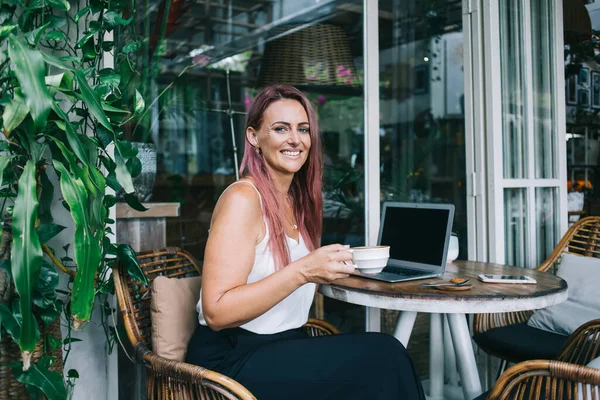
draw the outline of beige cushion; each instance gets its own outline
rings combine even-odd
[[[587,257],[564,253],[561,257],[561,261],[559,265],[557,275],[564,279],[568,285],[568,298],[565,302],[534,312],[527,325],[540,329],[564,335],[570,335],[582,324],[594,319],[600,318],[600,303],[597,296],[597,292],[600,285],[600,259],[592,257]]]
[[[184,361],[188,344],[198,324],[198,315],[196,311],[196,305],[199,299],[201,284],[201,277],[179,278],[169,278],[161,276],[156,278],[152,284],[151,307],[152,329],[152,346],[155,353],[168,359],[180,361]]]

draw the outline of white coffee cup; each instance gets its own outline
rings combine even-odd
[[[358,270],[364,274],[373,274],[381,272],[386,265],[389,258],[390,246],[362,246],[347,249],[352,253],[352,260]]]

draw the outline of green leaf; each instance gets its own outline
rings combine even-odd
[[[134,102],[134,112],[131,117],[121,123],[121,125],[122,125],[132,120],[142,113],[144,110],[145,106],[145,102],[142,96],[138,91],[139,90],[135,89]]]
[[[76,45],[76,48],[82,48],[89,39],[93,38],[96,33],[97,32],[89,31],[81,37],[78,41]]]
[[[74,18],[74,21],[77,23],[81,17],[82,17],[86,14],[91,10],[91,8],[90,6],[86,6],[77,13]]]
[[[39,332],[32,311],[31,297],[40,274],[42,263],[42,248],[35,227],[38,204],[36,194],[35,165],[30,159],[26,164],[18,185],[18,194],[15,202],[13,214],[13,246],[11,254],[11,261],[14,280],[16,289],[19,295],[19,308],[23,320],[21,328],[20,346],[22,351],[32,352],[35,348],[36,343],[39,338]]]
[[[12,157],[10,157],[4,156],[0,158],[0,188],[2,187],[3,183],[3,174],[5,169],[8,165],[11,160]]]
[[[37,129],[41,129],[46,125],[46,121],[52,104],[53,103],[45,83],[45,68],[41,53],[36,50],[29,49],[27,45],[21,40],[10,34],[8,51],[10,59],[15,65],[15,73],[19,82],[26,101]]]
[[[50,18],[50,23],[49,28],[52,29],[56,29],[66,25],[68,20],[66,17],[55,15],[51,15]]]
[[[64,230],[67,227],[52,223],[48,223],[50,224],[45,224],[39,225],[36,229],[39,239],[41,244],[45,244],[51,239]]]
[[[19,345],[20,337],[20,325],[11,311],[5,304],[0,304],[0,324],[13,339]]]
[[[61,153],[69,165],[76,165],[76,159],[73,153],[68,149],[66,147],[59,139],[53,136],[46,136],[51,140],[52,140],[59,149]]]
[[[117,199],[116,196],[112,195],[106,195],[104,199],[104,203],[105,207],[109,208],[113,206],[117,203]]]
[[[18,25],[14,24],[10,25],[4,25],[0,27],[0,37],[3,37],[11,33],[16,29],[18,28]]]
[[[132,157],[127,163],[128,168],[132,177],[138,177],[142,170],[142,164],[138,157]]]
[[[97,55],[94,37],[90,37],[81,47],[83,55],[83,59],[86,60],[93,60]]]
[[[124,196],[126,203],[133,208],[138,211],[147,211],[148,209],[143,206],[135,195],[134,193],[126,193]]]
[[[113,129],[105,114],[102,109],[100,101],[87,82],[84,74],[80,70],[70,66],[50,54],[43,53],[42,56],[47,63],[54,66],[71,71],[74,75],[75,80],[78,84],[81,92],[81,98],[87,105],[91,114],[98,120],[98,122],[111,132],[113,132]]]
[[[53,30],[44,35],[43,40],[50,41],[50,40],[61,41],[67,41],[68,39],[66,35],[63,31],[59,30]]]
[[[50,351],[53,351],[61,347],[62,345],[62,341],[59,339],[51,335],[47,335],[46,337],[48,344],[49,349],[50,347]]]
[[[63,340],[63,344],[67,345],[68,344],[79,342],[83,341],[80,339],[72,337],[67,337]]]
[[[117,255],[119,262],[123,264],[126,268],[128,274],[136,280],[144,284],[144,285],[148,285],[147,277],[143,272],[139,263],[136,255],[134,250],[129,245],[125,244],[120,244],[117,248]]]
[[[114,46],[114,41],[103,41],[102,44],[102,50],[105,52],[110,52],[113,50]]]
[[[60,87],[62,81],[65,74],[65,72],[61,72],[63,73],[53,75],[49,75],[45,76],[45,82],[47,86]]]
[[[79,63],[81,62],[81,59],[79,57],[73,56],[62,56],[64,57],[60,57],[59,60],[64,62]]]
[[[72,149],[75,154],[84,165],[89,165],[90,161],[87,152],[80,139],[79,136],[73,127],[66,113],[62,110],[58,104],[54,103],[52,109],[63,119],[65,131],[67,135],[67,140]],[[56,139],[55,143],[59,141]]]
[[[124,53],[131,53],[136,51],[142,46],[142,42],[138,41],[136,41],[123,46],[122,51]]]
[[[107,11],[103,16],[103,22],[111,28],[115,27],[117,25],[128,25],[133,19],[134,18],[130,18],[126,20],[122,18],[120,14],[115,11]]]
[[[100,101],[94,92],[87,83],[84,75],[78,70],[74,70],[75,79],[79,85],[81,92],[81,96],[83,100],[88,106],[90,112],[98,121],[102,125],[107,129],[113,133],[113,129],[104,112],[102,109]]]
[[[23,365],[21,362],[10,364],[16,380],[26,385],[30,385],[40,389],[45,394],[49,400],[63,400],[67,398],[67,391],[63,381],[62,374],[50,370],[46,367],[49,363],[48,356],[43,356],[37,364],[32,364],[27,371],[23,371]]]
[[[49,179],[47,175],[46,169],[43,169],[40,175],[41,194],[39,200],[38,217],[41,224],[49,224],[53,222],[53,219],[51,210],[53,203],[54,190],[54,186]]]
[[[47,22],[47,23],[31,31],[24,33],[23,36],[26,40],[31,46],[36,46],[41,38],[42,34],[44,34],[45,30],[49,28],[51,22]]]
[[[6,136],[10,135],[10,133],[20,125],[29,113],[29,108],[20,96],[15,96],[11,103],[9,103],[6,107],[3,115],[4,129]]]
[[[119,86],[121,78],[120,75],[116,74],[112,74],[110,75],[100,75],[99,79],[101,83],[106,84],[110,86],[115,87]]]
[[[145,107],[145,102],[142,96],[138,91],[139,90],[135,89],[134,104],[134,115],[137,115],[143,111]]]
[[[103,102],[102,107],[104,111],[116,113],[121,114],[129,114],[130,112],[126,110],[124,110],[120,108],[114,107],[108,104],[104,103]]]
[[[36,313],[40,318],[45,326],[47,326],[54,322],[60,316],[60,312],[54,304],[56,303],[51,303],[52,305],[51,307],[37,308]]]
[[[114,156],[116,164],[116,170],[115,168],[116,176],[117,180],[127,194],[131,194],[135,191],[132,180],[131,176],[125,162],[118,149],[118,146],[115,146],[115,152]]]
[[[103,27],[101,22],[97,20],[92,20],[90,21],[89,22],[89,30],[92,32],[97,32],[101,31]]]
[[[70,10],[70,4],[65,0],[45,0],[52,6],[62,11],[67,12]]]
[[[82,323],[90,320],[95,294],[94,282],[102,257],[102,253],[99,241],[94,236],[90,228],[90,220],[87,212],[89,203],[88,192],[83,182],[79,178],[73,177],[61,162],[53,159],[55,169],[60,173],[60,182],[63,195],[67,203],[76,226],[74,238],[74,250],[77,267],[77,272],[74,279],[72,295],[71,310],[74,320],[74,328],[79,329]]]

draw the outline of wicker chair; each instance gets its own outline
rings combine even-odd
[[[548,258],[535,269],[545,272],[555,272],[556,265],[560,260],[561,254],[568,253],[593,257],[600,257],[600,217],[593,216],[581,219],[572,226],[563,237]],[[481,339],[481,334],[498,328],[516,326],[516,324],[526,323],[534,312],[532,311],[480,314],[475,314],[473,323],[474,339],[482,350],[491,355],[504,360],[501,370],[506,366],[506,361],[516,363],[524,360],[507,357],[506,353],[498,350]],[[555,359],[555,357],[543,357],[539,356],[534,358],[550,358]],[[557,349],[557,356],[560,348],[559,346]]]
[[[558,361],[542,360],[533,360],[519,363],[511,367],[503,374],[487,397],[483,395],[479,399],[498,400],[577,400],[581,399],[588,400],[595,400],[600,398],[600,369],[586,367],[575,364]]]
[[[123,265],[118,265],[113,274],[116,294],[128,337],[135,350],[136,361],[146,365],[147,375],[147,394],[150,399],[256,399],[247,389],[234,380],[222,374],[197,366],[163,358],[152,352],[151,333],[152,328],[150,307],[151,289],[131,279]],[[150,286],[156,277],[161,276],[172,278],[179,278],[197,276],[201,275],[201,268],[195,259],[187,252],[175,247],[138,253],[138,259]],[[310,336],[319,336],[340,333],[335,327],[321,320],[310,319],[304,327]]]

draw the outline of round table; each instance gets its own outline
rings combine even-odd
[[[341,279],[330,285],[320,285],[319,290],[325,296],[350,303],[382,309],[402,310],[393,335],[407,347],[418,311],[431,313],[430,350],[430,397],[434,398],[443,398],[444,360],[444,341],[449,345],[450,339],[443,336],[443,315],[447,317],[451,340],[458,362],[458,367],[465,399],[472,399],[483,393],[474,354],[466,314],[533,310],[555,305],[567,299],[567,283],[555,275],[534,270],[482,262],[466,261],[457,261],[447,264],[445,273],[441,277],[393,283],[388,283],[360,277],[352,277]],[[537,284],[483,283],[478,278],[478,274],[527,275],[536,279]],[[473,288],[462,291],[439,290],[429,287],[422,287],[421,283],[434,283],[447,281],[454,277],[469,277]]]

